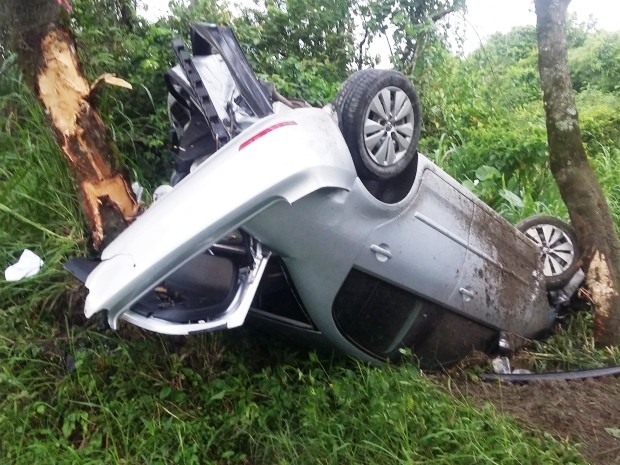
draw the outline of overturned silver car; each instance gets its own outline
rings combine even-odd
[[[417,94],[408,79],[394,71],[368,70],[357,72],[344,84],[333,104],[320,109],[287,100],[255,77],[230,29],[196,23],[192,28],[192,57],[179,40],[172,43],[180,63],[167,74],[176,157],[172,191],[155,203],[102,252],[100,263],[75,258],[66,267],[85,281],[89,291],[85,306],[86,317],[105,311],[112,329],[122,320],[158,333],[182,335],[238,327],[248,318],[298,340],[337,349],[364,360],[396,359],[405,347],[411,349],[425,366],[443,366],[458,361],[473,349],[492,350],[503,333],[533,338],[551,329],[559,305],[565,303],[579,280],[579,249],[571,227],[552,218],[538,217],[523,224],[520,232],[416,150],[422,123]]]

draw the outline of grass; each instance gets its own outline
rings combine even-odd
[[[592,312],[582,311],[569,317],[557,327],[555,333],[548,338],[540,341],[534,341],[532,347],[526,351],[526,357],[532,361],[531,366],[536,372],[549,371],[567,371],[620,365],[620,347],[596,348],[595,343]]]
[[[620,148],[616,147],[608,147],[600,145],[600,152],[590,159],[600,184],[604,190],[606,199],[611,211],[617,233],[620,233],[620,171],[617,166],[620,160]]]
[[[411,365],[399,367],[373,367],[348,361],[294,353],[283,346],[243,332],[222,336],[202,335],[179,341],[134,331],[118,334],[77,326],[67,318],[64,328],[40,324],[13,341],[4,336],[0,342],[0,357],[4,360],[0,380],[4,396],[0,403],[0,440],[3,445],[3,463],[222,463],[431,463],[435,464],[506,463],[581,463],[578,454],[568,445],[521,429],[515,422],[489,407],[480,410],[456,400],[436,387]]]

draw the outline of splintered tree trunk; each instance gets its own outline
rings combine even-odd
[[[594,305],[596,340],[598,346],[616,345],[620,343],[620,247],[609,208],[597,179],[587,159],[581,137],[575,101],[568,71],[566,40],[564,26],[566,10],[571,0],[535,0],[539,54],[539,69],[544,102],[551,169],[569,213],[572,222],[577,231],[584,254],[584,269],[586,273],[586,281]]]
[[[6,11],[10,18],[9,29],[12,47],[18,54],[18,59],[24,77],[46,110],[50,127],[62,152],[72,167],[82,203],[91,230],[93,246],[98,251],[120,233],[137,213],[138,206],[126,179],[118,170],[116,161],[117,151],[92,101],[94,89],[83,74],[77,58],[73,35],[61,25],[63,17],[55,0],[4,0]]]

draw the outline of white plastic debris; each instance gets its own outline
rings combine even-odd
[[[138,181],[134,181],[131,186],[136,198],[136,202],[140,203],[142,195],[143,195],[144,189],[140,184]]]
[[[511,372],[510,362],[508,357],[497,357],[492,360],[492,364],[495,374],[510,374]]]
[[[532,372],[530,370],[518,368],[514,368],[516,369],[513,369],[512,374],[532,374]]]
[[[497,357],[492,360],[493,371],[497,374],[531,374],[531,371],[526,369],[516,368],[512,368],[508,357]]]
[[[5,277],[6,281],[17,281],[36,275],[40,270],[44,263],[41,258],[29,249],[25,249],[16,263],[5,269]]]
[[[153,193],[153,202],[156,202],[162,198],[167,194],[173,189],[173,187],[169,185],[161,185],[157,187]]]

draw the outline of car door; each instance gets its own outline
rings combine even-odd
[[[394,219],[376,228],[369,237],[366,247],[366,252],[361,256],[357,265],[360,269],[380,277],[396,285],[442,305],[456,309],[461,309],[461,299],[457,289],[466,256],[469,232],[473,211],[473,202],[443,177],[439,169],[429,167],[423,171],[420,185],[413,201],[403,213]]]
[[[537,332],[542,327],[547,327],[552,314],[546,296],[544,280],[539,269],[540,265],[538,250],[516,229],[487,206],[480,202],[475,205],[467,253],[458,287],[463,311],[475,319],[500,328],[522,334]]]

